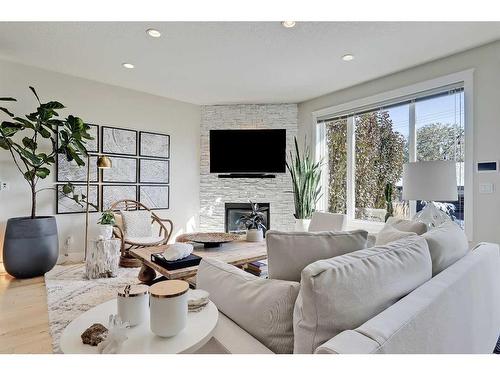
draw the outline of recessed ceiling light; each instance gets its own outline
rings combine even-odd
[[[161,36],[161,32],[155,29],[151,28],[149,29],[146,30],[146,31],[148,35],[155,38],[159,38]]]
[[[133,69],[135,66],[133,64],[129,63],[122,63],[122,66],[127,69]]]
[[[342,60],[345,61],[352,61],[354,58],[355,57],[351,54],[347,54],[343,56],[342,55]]]
[[[295,27],[296,23],[295,21],[283,21],[282,24],[283,27],[287,28],[291,28]]]

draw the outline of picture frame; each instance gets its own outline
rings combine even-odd
[[[139,161],[139,184],[170,184],[170,160],[163,159],[159,159],[141,158]]]
[[[138,159],[136,158],[116,156],[108,156],[112,163],[112,168],[106,169],[101,169],[101,181],[104,183],[137,183],[138,167]]]
[[[62,192],[62,187],[66,184],[56,184],[56,214],[65,214],[86,213],[86,204],[84,203],[80,205],[64,195]],[[89,187],[89,195],[92,200],[90,201],[97,206],[97,210],[91,206],[89,206],[89,212],[99,212],[100,207],[99,204],[100,203],[99,196],[99,185],[95,184],[91,184]],[[73,184],[76,193],[82,193],[86,195],[86,184]]]
[[[137,156],[137,130],[136,130],[105,126],[101,126],[101,152],[105,154],[116,155]]]
[[[144,131],[139,131],[139,156],[146,157],[150,157],[166,159],[170,159],[170,135],[159,133],[150,132]]]
[[[56,163],[56,182],[62,182],[87,183],[87,165],[81,166],[76,165],[76,163],[67,161],[66,155],[61,154],[57,154]],[[89,183],[99,183],[99,175],[97,166],[97,162],[98,156],[89,154],[89,159],[84,160],[86,164],[90,162],[90,174]]]
[[[139,185],[139,202],[143,204],[147,207],[151,209],[169,209],[170,197],[170,185]]]
[[[118,200],[129,199],[137,201],[137,185],[112,185],[103,184],[101,187],[101,210],[103,211],[108,210],[110,206]]]

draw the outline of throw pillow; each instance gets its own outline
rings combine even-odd
[[[136,211],[120,211],[121,215],[123,219],[123,227],[125,238],[140,237],[152,237],[152,226],[151,213],[146,210],[138,210]]]
[[[389,217],[386,223],[391,225],[395,228],[401,231],[408,232],[412,232],[421,235],[427,231],[427,227],[424,223],[412,220],[407,220],[393,217]]]
[[[221,261],[204,257],[197,272],[197,287],[210,292],[210,298],[216,305],[219,310],[275,353],[293,353],[293,311],[296,298],[300,287],[299,283],[287,281],[262,279],[247,272]]]
[[[357,251],[325,260],[321,260],[307,266],[302,272],[301,287],[294,311],[294,353],[313,353],[316,348],[343,331],[357,328],[430,279],[432,275],[432,265],[427,243],[422,237],[412,236],[386,245]]]
[[[269,278],[276,279],[294,281],[300,281],[301,275],[301,271],[308,265],[320,259],[326,259],[354,251],[366,248],[368,232],[364,230],[354,230],[356,231],[338,232],[290,232],[268,231],[266,235],[268,258],[268,266]]]
[[[388,244],[389,243],[403,238],[416,235],[415,233],[402,231],[395,228],[391,224],[386,224],[380,231],[377,235],[375,243],[376,246]]]
[[[456,223],[449,221],[429,231],[422,236],[427,242],[432,260],[432,265],[433,277],[464,256],[468,250],[469,247],[467,238],[464,232]]]

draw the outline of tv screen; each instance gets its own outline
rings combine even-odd
[[[256,130],[210,130],[210,173],[285,173],[286,143],[286,129],[258,129]]]

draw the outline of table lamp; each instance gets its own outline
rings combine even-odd
[[[89,201],[90,197],[89,193],[90,187],[90,157],[95,155],[87,155],[87,171],[86,200],[86,208],[85,235],[84,260],[86,259],[88,243],[88,236],[89,214]],[[107,169],[112,168],[112,161],[108,156],[102,155],[98,157],[96,164],[98,169]]]
[[[435,161],[426,161],[406,163],[403,166],[403,189],[402,200],[423,200],[428,202],[423,209],[415,215],[414,219],[424,223],[430,228],[438,226],[447,221],[451,221],[451,217],[438,208],[434,202],[453,201],[458,200],[456,173],[456,164],[454,161],[440,160]]]

